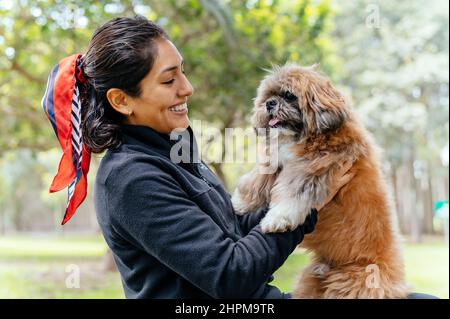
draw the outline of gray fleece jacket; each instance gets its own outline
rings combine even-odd
[[[235,216],[229,195],[220,181],[203,162],[198,161],[197,148],[191,128],[186,131],[191,136],[172,140],[167,136],[145,126],[123,125],[124,142],[118,149],[109,149],[102,159],[96,178],[94,192],[97,218],[105,239],[112,252],[121,276],[126,298],[288,298],[289,294],[284,294],[276,287],[269,285],[273,274],[285,261],[299,243],[303,240],[304,234],[312,231],[317,220],[315,210],[304,225],[291,232],[276,234],[264,234],[258,224],[266,212],[267,207],[243,216]],[[171,161],[170,152],[179,147],[178,151],[190,151],[189,159],[182,164]]]

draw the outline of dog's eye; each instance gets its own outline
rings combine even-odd
[[[283,97],[286,101],[291,102],[296,100],[298,98],[295,95],[288,91],[286,91],[285,93],[284,91]]]

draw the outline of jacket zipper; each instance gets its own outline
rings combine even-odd
[[[208,186],[212,187],[212,186],[201,174],[201,178],[208,184]]]
[[[198,169],[198,165],[194,165],[194,170],[197,176],[201,178],[205,183],[207,183],[208,186],[212,187],[212,186],[206,178],[202,175]]]

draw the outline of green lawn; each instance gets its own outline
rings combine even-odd
[[[115,272],[104,272],[102,268],[102,259],[106,251],[106,246],[102,238],[98,236],[84,237],[22,237],[16,236],[0,238],[0,298],[65,298],[69,299],[80,298],[124,298],[119,275]],[[79,267],[79,288],[67,288],[66,281],[73,272],[74,266]]]
[[[422,244],[403,244],[403,252],[405,260],[407,283],[412,287],[412,291],[431,294],[443,298],[449,298],[449,247],[443,243],[426,243]],[[295,278],[298,278],[299,270],[308,262],[309,257],[299,252],[294,252],[280,269],[275,274],[275,279],[273,284],[278,287],[283,291],[292,291],[295,284]]]
[[[83,237],[28,237],[17,236],[0,238],[0,298],[124,298],[119,275],[115,272],[104,273],[101,262],[107,248],[100,236]],[[427,243],[423,244],[404,244],[404,250],[408,282],[413,286],[414,291],[433,294],[442,298],[449,298],[449,249],[447,245],[438,243]],[[308,256],[296,251],[288,259],[282,268],[276,272],[273,284],[277,286],[284,291],[291,291],[300,270],[309,260]],[[66,283],[72,272],[74,265],[80,272],[79,288],[67,288]]]

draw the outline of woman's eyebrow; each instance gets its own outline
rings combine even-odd
[[[165,68],[163,71],[162,70],[160,74],[167,72],[172,71],[178,68],[178,66],[173,66]],[[181,61],[181,66],[185,65],[184,64],[184,61]]]

